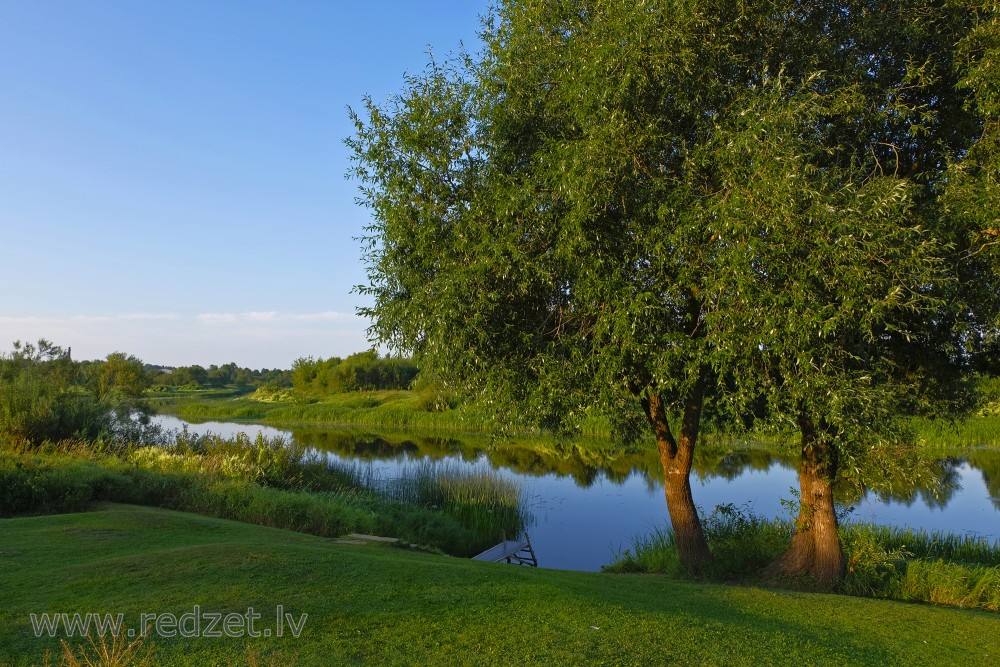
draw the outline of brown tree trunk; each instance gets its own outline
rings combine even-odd
[[[668,424],[661,396],[651,391],[644,400],[648,417],[653,427],[665,476],[665,496],[680,560],[684,567],[693,571],[701,570],[713,560],[692,496],[689,473],[692,467],[694,450],[698,433],[705,386],[704,380],[699,380],[689,396],[685,406],[679,441],[675,439]]]
[[[770,576],[793,577],[807,575],[812,577],[818,590],[832,590],[842,578],[844,569],[842,549],[837,531],[837,522],[833,498],[833,480],[836,473],[836,456],[824,433],[818,433],[812,419],[803,417],[799,420],[802,437],[802,457],[799,471],[800,493],[800,508],[791,542],[784,554],[766,568],[765,574]]]

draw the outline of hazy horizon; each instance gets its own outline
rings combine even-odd
[[[82,358],[102,358],[114,351],[128,352],[150,363],[174,366],[233,362],[251,368],[287,368],[298,356],[344,356],[368,348],[364,321],[354,313],[369,302],[351,289],[366,281],[357,240],[370,220],[368,211],[354,204],[357,184],[344,178],[350,162],[343,140],[353,133],[346,107],[359,108],[366,93],[379,101],[404,88],[404,74],[423,70],[429,46],[438,54],[476,46],[483,1],[336,3],[199,2],[184,0],[168,3],[41,1],[0,5],[0,83],[6,99],[0,110],[0,238],[5,250],[0,279],[10,287],[0,306],[0,352],[10,352],[14,340],[48,339]]]

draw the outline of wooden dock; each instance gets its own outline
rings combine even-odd
[[[474,560],[493,562],[501,562],[538,567],[537,559],[530,541],[526,532],[522,532],[516,540],[507,540],[473,557]]]

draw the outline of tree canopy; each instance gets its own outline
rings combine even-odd
[[[973,197],[996,185],[985,165],[995,90],[980,43],[995,38],[995,9],[925,0],[809,2],[507,0],[484,20],[484,51],[432,63],[383,106],[366,99],[364,114],[355,113],[354,174],[373,216],[366,247],[372,338],[415,354],[418,364],[493,407],[501,424],[523,419],[566,429],[595,405],[611,413],[624,434],[645,419],[655,434],[665,472],[667,501],[681,556],[692,567],[709,558],[687,479],[706,399],[735,416],[755,412],[803,432],[802,515],[785,572],[807,572],[826,584],[840,576],[831,488],[839,473],[862,475],[872,453],[905,440],[894,418],[904,411],[960,411],[968,404],[961,380],[995,318],[989,229],[980,217],[948,213]]]

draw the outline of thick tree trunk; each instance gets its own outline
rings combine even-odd
[[[793,577],[807,575],[812,577],[818,590],[832,590],[842,578],[844,569],[842,549],[837,531],[837,522],[833,498],[832,482],[836,473],[836,456],[825,436],[818,433],[812,420],[804,417],[799,419],[802,436],[802,457],[799,470],[800,492],[800,508],[793,537],[789,546],[783,555],[766,568],[765,574],[772,576]]]
[[[655,433],[661,462],[665,475],[665,497],[680,559],[684,567],[697,572],[713,560],[693,499],[690,483],[690,474],[699,426],[705,386],[700,380],[688,398],[683,416],[679,441],[674,438],[667,420],[661,397],[652,391],[644,400],[648,416]]]

